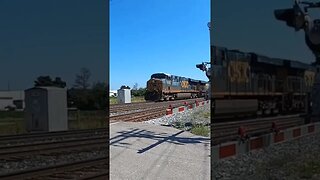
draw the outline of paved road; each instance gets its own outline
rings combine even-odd
[[[210,139],[205,137],[197,136],[191,134],[174,128],[141,123],[124,123],[110,124],[110,180],[153,180],[157,179],[166,180],[210,180]]]

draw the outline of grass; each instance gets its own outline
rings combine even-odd
[[[117,97],[110,97],[109,100],[110,105],[113,104],[117,104]]]
[[[104,111],[71,111],[73,112],[69,112],[69,129],[84,129],[99,128],[106,127],[106,112]]]
[[[209,112],[207,111],[208,112],[203,112],[202,115],[204,118],[210,119],[211,118],[211,114],[209,110]]]
[[[211,118],[211,114],[210,111],[197,111],[199,112],[195,112],[191,115],[194,117],[198,117],[202,118],[209,119]]]
[[[17,134],[21,134],[26,132],[25,130],[25,126],[22,120],[16,120],[18,121],[5,122],[1,122],[0,125],[0,135],[6,135]]]
[[[20,111],[0,111],[0,120],[2,120],[8,118],[19,118],[17,119],[22,118],[24,117],[24,112]]]
[[[178,129],[190,131],[192,134],[201,136],[208,137],[210,136],[210,127],[202,124],[197,124],[185,123],[177,121],[178,122],[174,122],[174,127]],[[191,128],[187,125],[186,124],[192,125],[191,126]]]
[[[0,135],[18,134],[23,133],[25,132],[24,118],[24,112],[18,111],[0,111]]]
[[[294,168],[294,169],[297,173],[300,178],[313,178],[311,177],[315,174],[320,174],[320,163],[319,159],[309,159],[299,165],[298,167]]]
[[[210,133],[210,128],[208,126],[202,125],[194,125],[191,129],[191,133],[197,135],[202,136],[209,137]]]
[[[132,95],[131,100],[132,103],[137,102],[146,102],[143,96],[133,96]],[[110,105],[113,104],[118,104],[117,99],[117,97],[110,97],[109,100]]]
[[[176,121],[172,124],[175,128],[187,131],[190,131],[190,133],[201,136],[208,137],[210,136],[210,132],[211,130],[209,124],[210,126],[210,119],[211,115],[210,111],[206,110],[199,110],[201,111],[197,111],[193,112],[191,116],[193,116],[186,122]]]
[[[270,169],[278,170],[283,171],[288,178],[294,177],[296,178],[298,177],[302,179],[308,179],[312,178],[315,174],[320,174],[320,164],[319,155],[312,155],[309,157],[304,156],[303,160],[295,160],[297,156],[289,153],[284,153],[279,157],[275,157],[271,159],[266,162],[262,162],[258,165],[256,170],[258,175],[259,174],[268,178],[270,179],[274,178],[272,174],[270,174]]]
[[[106,122],[105,118],[104,120],[99,119],[93,120],[84,119],[86,120],[76,121],[69,121],[69,129],[88,129],[101,128],[106,127]]]
[[[138,96],[136,97],[132,97],[132,100],[130,101],[135,102],[146,102],[143,96]]]
[[[68,114],[69,118],[68,116],[69,129],[84,129],[99,128],[106,127],[106,112],[104,111],[69,111]],[[25,127],[24,116],[23,118],[24,114],[23,112],[0,112],[0,135],[20,134],[25,133],[26,133]]]

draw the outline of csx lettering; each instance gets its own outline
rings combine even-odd
[[[249,73],[250,69],[248,62],[235,61],[231,61],[229,64],[228,69],[228,74],[231,82],[239,82],[237,83],[249,82],[248,71]]]
[[[182,81],[181,84],[182,89],[183,88],[187,88],[188,86],[188,82],[186,81]]]
[[[305,71],[304,80],[305,78],[305,84],[308,86],[312,86],[314,82],[315,73],[311,71]]]

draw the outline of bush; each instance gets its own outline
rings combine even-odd
[[[140,88],[137,90],[132,90],[131,93],[132,96],[144,96],[146,92],[146,88]]]

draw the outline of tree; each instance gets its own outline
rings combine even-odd
[[[123,85],[119,88],[122,89],[130,89],[130,87],[128,86]]]
[[[133,86],[132,90],[138,90],[138,83],[135,83]]]
[[[91,76],[91,73],[89,69],[87,68],[81,68],[80,73],[75,75],[77,76],[76,77],[74,87],[79,89],[83,89],[85,90],[89,88],[90,86],[89,80]]]
[[[59,77],[56,77],[54,81],[52,80],[50,76],[39,76],[36,81],[34,81],[35,84],[34,85],[35,87],[44,86],[51,86],[63,88],[66,87],[66,82],[62,81],[63,80]]]
[[[92,88],[84,90],[82,89],[78,89],[72,88],[68,90],[68,107],[76,107],[80,110],[106,110],[108,101],[107,98],[107,87],[106,83],[100,82],[96,82],[92,87]]]
[[[107,87],[106,83],[102,82],[98,82],[93,85],[92,89],[93,97],[94,95],[95,108],[99,110],[105,110],[107,107],[108,98],[107,91]]]
[[[34,85],[35,87],[42,86],[53,86],[53,82],[50,76],[39,76],[35,82],[34,80],[35,85]]]
[[[146,92],[146,88],[139,88],[139,89],[131,91],[131,94],[134,96],[144,96]]]
[[[59,77],[57,77],[56,76],[55,81],[53,81],[54,86],[64,88],[66,87],[66,82],[65,81],[61,81],[63,80]]]

